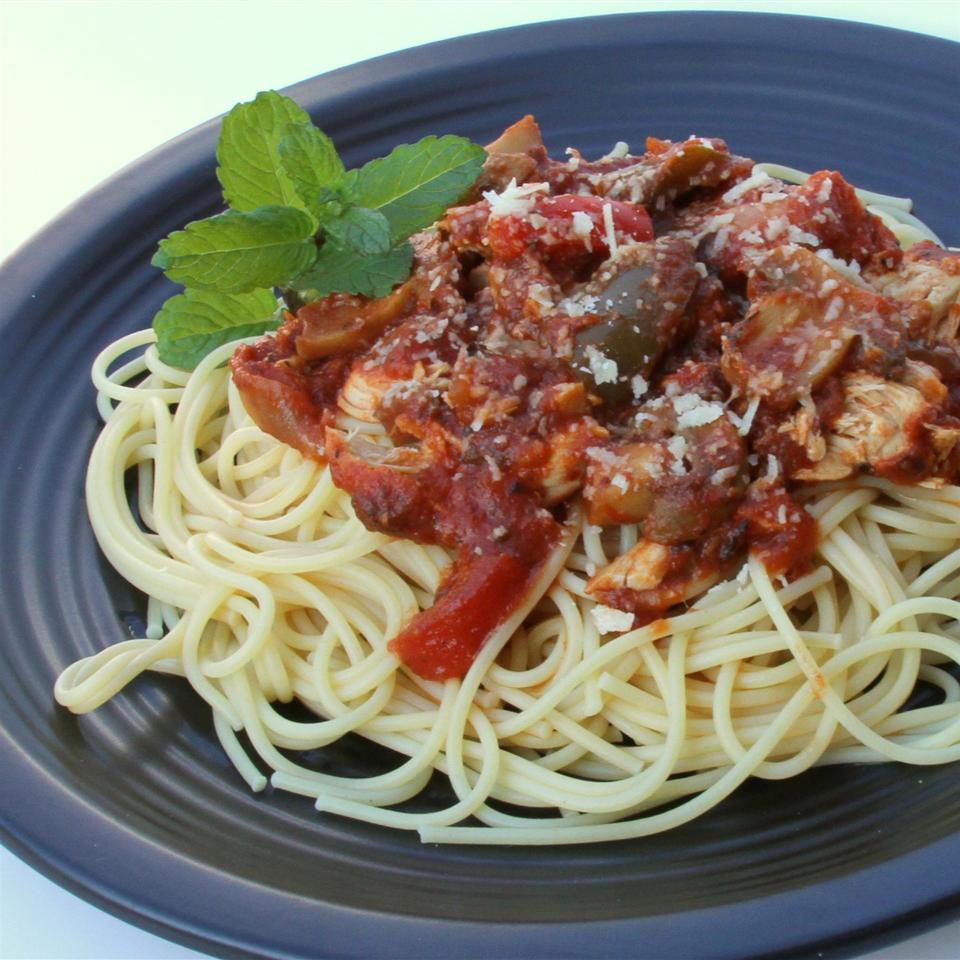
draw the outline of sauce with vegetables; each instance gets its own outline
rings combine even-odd
[[[586,589],[598,602],[633,614],[635,626],[658,619],[740,569],[749,550],[759,555],[772,575],[795,576],[808,568],[817,542],[817,524],[793,496],[799,486],[871,472],[897,481],[938,483],[958,476],[960,360],[953,340],[960,322],[960,256],[921,242],[904,254],[886,225],[867,211],[840,174],[822,171],[796,187],[769,177],[715,139],[649,140],[644,155],[612,155],[590,163],[571,150],[565,160],[549,158],[533,119],[525,118],[491,146],[480,183],[432,229],[415,236],[412,277],[381,300],[335,295],[292,310],[278,333],[237,349],[230,366],[247,408],[258,425],[311,458],[324,459],[368,528],[452,550],[456,557],[433,605],[406,625],[391,646],[410,668],[431,680],[463,675],[489,635],[521,607],[551,551],[557,549],[571,504],[582,500],[588,523],[603,527],[636,524],[637,544],[590,577]]]

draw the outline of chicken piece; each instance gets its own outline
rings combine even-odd
[[[930,324],[929,335],[932,340],[955,340],[960,326],[960,254],[948,251],[929,241],[923,241],[912,246],[906,253],[899,269],[873,278],[873,286],[885,296],[910,303],[924,302],[930,307]]]
[[[541,358],[518,355],[497,355],[480,351],[472,355],[462,354],[454,368],[445,399],[473,452],[491,458],[501,468],[514,474],[526,489],[539,492],[545,505],[555,505],[575,492],[582,484],[588,447],[605,440],[609,434],[590,416],[591,404],[583,383],[568,380],[569,370],[557,364],[548,364]]]
[[[724,337],[722,367],[729,382],[745,396],[763,398],[773,409],[786,411],[810,393],[839,366],[856,336],[847,323],[841,307],[825,310],[819,299],[794,289],[781,289],[768,294],[755,303],[743,322],[730,337]]]
[[[611,448],[591,448],[584,494],[589,522],[599,524],[640,522],[645,537],[667,545],[693,541],[734,511],[745,488],[745,447],[741,436],[718,404],[706,404],[690,394],[672,398],[677,406],[670,413],[671,422],[683,422],[683,418],[715,418],[696,426],[686,427],[663,439],[625,444]]]
[[[846,375],[842,378],[843,400],[842,409],[826,438],[826,452],[823,458],[811,467],[798,470],[793,475],[794,479],[811,482],[845,479],[864,467],[898,482],[914,482],[934,473],[938,463],[951,453],[956,442],[956,431],[941,427],[934,435],[939,409],[928,401],[918,387],[890,381],[869,373],[859,372]],[[917,370],[917,382],[930,376],[930,372]]]
[[[531,115],[527,115],[509,127],[494,141],[485,147],[488,154],[480,179],[473,189],[476,194],[485,189],[503,190],[511,181],[521,184],[531,178],[546,155],[539,126]]]
[[[534,253],[528,252],[506,263],[492,261],[488,273],[488,285],[498,314],[503,318],[507,333],[515,339],[537,341],[539,334],[542,315],[561,299],[562,294],[549,269]]]
[[[934,449],[939,468],[941,464],[945,464],[949,458],[954,458],[960,441],[960,427],[934,424],[928,424],[927,429],[930,436],[930,441]]]
[[[933,339],[940,341],[955,342],[960,332],[960,301],[950,306],[946,314],[933,332]]]
[[[600,603],[618,609],[635,613],[637,627],[665,615],[672,606],[692,600],[707,590],[729,569],[730,561],[739,555],[741,537],[728,526],[695,545],[667,546],[647,540],[641,540],[625,554],[613,561],[591,578],[585,591]]]
[[[652,541],[642,539],[633,547],[606,566],[591,578],[586,588],[588,593],[626,589],[641,591],[654,589],[660,585],[670,568],[670,547]]]
[[[589,418],[582,418],[550,434],[547,442],[548,452],[546,460],[531,477],[524,477],[533,488],[540,491],[545,505],[550,506],[559,503],[574,493],[582,486],[586,469],[586,451],[591,445],[606,438],[608,432]]]
[[[893,269],[900,262],[902,251],[893,233],[875,216],[866,211],[852,186],[836,172],[821,172],[813,175],[801,186],[789,186],[758,174],[723,195],[727,208],[712,206],[696,214],[701,223],[701,258],[711,269],[730,281],[750,272],[758,255],[784,244],[815,248],[840,260],[855,262],[855,269],[869,273]],[[691,212],[683,224],[696,225],[696,220],[690,220]],[[758,183],[754,189],[742,190],[748,183]]]
[[[804,399],[797,410],[777,426],[777,433],[782,434],[796,445],[809,463],[817,463],[826,455],[826,441],[821,430],[818,412],[814,404],[808,399]],[[785,459],[781,456],[781,462]]]
[[[337,397],[337,405],[343,413],[358,420],[369,423],[376,423],[384,395],[398,382],[395,376],[381,368],[367,369],[362,363],[354,365]]]
[[[543,146],[541,131],[533,116],[528,114],[504,130],[498,138],[484,147],[489,155],[496,155],[526,153],[531,150]]]
[[[451,368],[465,342],[458,328],[444,319],[424,314],[403,321],[385,334],[369,353],[359,356],[352,364],[336,400],[338,408],[347,415],[368,423],[381,422],[392,435],[395,420],[402,414],[417,414],[423,419],[440,405],[443,392],[448,388]]]
[[[841,364],[863,368],[886,378],[899,379],[910,343],[926,329],[926,320],[916,311],[906,310],[903,304],[881,295],[861,281],[856,273],[842,272],[812,251],[789,245],[753,254],[748,294],[753,302],[747,317],[724,339],[722,364],[725,376],[743,395],[762,399],[771,409],[786,412],[821,385]]]
[[[943,407],[948,398],[948,391],[936,369],[929,364],[915,360],[909,360],[905,362],[903,372],[898,379],[900,383],[915,389],[931,404],[938,407]]]
[[[480,350],[472,353],[464,352],[457,358],[452,370],[446,402],[463,428],[476,432],[485,426],[501,423],[522,409],[533,385],[539,385],[541,373],[533,361],[522,355],[497,355]]]
[[[794,575],[808,569],[819,537],[816,520],[795,502],[783,486],[775,480],[765,479],[753,483],[733,514],[693,544],[668,546],[645,539],[601,570],[587,583],[587,593],[606,605],[635,613],[641,625],[666,614],[672,606],[689,601],[700,595],[724,576],[730,576],[741,563],[747,545],[760,556],[771,575]]]

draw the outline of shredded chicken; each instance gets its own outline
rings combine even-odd
[[[843,409],[827,436],[825,455],[813,467],[799,470],[793,478],[809,482],[845,479],[862,468],[870,468],[881,474],[925,457],[925,426],[935,418],[935,410],[916,387],[890,381],[868,373],[854,373],[842,377]],[[948,444],[945,437],[940,443]]]
[[[669,570],[670,552],[669,548],[653,541],[642,540],[628,551],[617,558],[592,577],[587,586],[587,593],[625,589],[642,591],[651,590],[659,586]]]
[[[383,398],[389,389],[397,387],[397,381],[395,376],[381,368],[366,369],[361,365],[352,369],[340,391],[337,400],[340,410],[349,416],[367,423],[378,423],[377,414],[381,406]]]
[[[935,339],[955,339],[960,324],[960,253],[950,253],[928,241],[917,244],[906,253],[898,269],[876,277],[872,283],[883,296],[911,303],[923,302],[929,304],[931,315],[931,331]]]

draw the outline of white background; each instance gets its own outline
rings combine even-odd
[[[0,259],[6,256],[88,189],[159,144],[253,96],[258,90],[279,87],[370,57],[424,43],[488,29],[552,19],[643,10],[724,9],[799,13],[871,22],[960,40],[960,5],[949,0],[843,0],[816,2],[605,2],[601,0],[438,0],[434,2],[286,0],[112,0],[0,0]],[[137,958],[157,960],[203,956],[127,925],[61,890],[7,852],[0,849],[0,958]],[[952,960],[960,955],[960,922],[870,955],[872,960]]]

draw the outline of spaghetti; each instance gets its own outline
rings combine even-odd
[[[429,842],[548,844],[615,840],[669,830],[707,811],[750,777],[782,779],[822,764],[891,761],[930,765],[960,759],[960,685],[949,668],[960,661],[960,488],[937,478],[919,484],[860,474],[798,484],[791,495],[819,532],[811,563],[778,576],[755,550],[725,577],[721,568],[688,603],[621,625],[593,586],[598,574],[648,541],[646,521],[596,523],[573,503],[524,603],[498,622],[462,675],[436,679],[405,666],[390,641],[434,603],[454,555],[450,549],[371,531],[358,517],[350,495],[334,484],[330,466],[269,435],[253,420],[226,362],[235,345],[212,352],[190,374],[161,363],[150,331],[117,340],[96,359],[93,375],[105,424],[91,457],[85,492],[92,525],[107,559],[149,599],[147,636],[114,645],[67,668],[56,683],[56,700],[77,713],[95,709],[147,669],[182,675],[211,707],[222,746],[251,790],[271,786],[313,798],[319,810],[420,833]],[[324,747],[354,732],[397,753],[396,769],[360,780],[319,772],[292,758],[298,752]],[[456,799],[445,809],[412,813],[399,808],[422,791],[435,770],[446,774]],[[375,447],[390,448],[377,419],[352,417],[341,405],[335,429]],[[304,703],[317,719],[293,720],[277,704]],[[131,472],[137,481],[133,503],[126,492]]]

